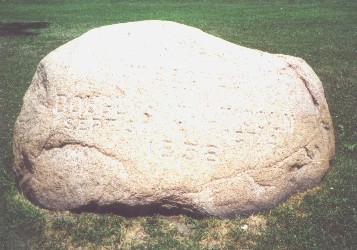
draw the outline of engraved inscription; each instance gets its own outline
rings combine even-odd
[[[121,108],[122,102],[120,98],[109,97],[103,96],[87,96],[83,97],[81,96],[77,96],[70,98],[64,95],[57,95],[54,100],[53,108],[52,110],[54,115],[61,115],[68,114],[66,115],[87,116],[98,116],[108,118],[117,117],[121,114],[126,114]]]
[[[196,158],[194,157],[197,157],[198,150],[197,147],[198,149],[198,144],[192,143],[187,141],[183,143],[186,145],[185,152],[183,153],[183,157],[187,159],[188,160],[192,160]]]
[[[170,139],[166,139],[162,141],[150,141],[151,154],[152,153],[160,157],[165,158],[174,157],[176,160],[181,158],[187,161],[196,161],[199,159],[206,162],[211,164],[214,163],[219,163],[221,159],[220,159],[219,155],[221,151],[219,147],[213,144],[203,145],[195,142],[195,143],[188,141],[181,142],[177,142],[174,144]]]
[[[112,98],[104,96],[75,96],[70,98],[65,95],[58,95],[54,98],[52,111],[53,115],[59,119],[66,130],[67,129],[77,131],[91,130],[105,127],[115,129],[117,120],[122,118],[127,112],[123,110],[122,100],[119,98]]]
[[[258,146],[261,147],[261,152],[271,154],[274,147],[276,147],[284,137],[283,134],[292,133],[293,129],[293,121],[294,117],[284,112],[269,112],[244,110],[240,116],[238,112],[234,113],[240,118],[231,124],[224,124],[225,120],[213,122],[206,124],[212,124],[213,131],[220,129],[216,136],[226,138],[223,143],[232,147],[243,149],[252,149]],[[153,142],[152,153],[165,158],[170,157],[176,159],[182,158],[186,161],[195,161],[200,160],[209,164],[216,164],[222,161],[220,156],[222,153],[222,145],[217,145],[213,143],[209,144],[204,144],[200,141],[185,141],[181,142],[171,139],[167,134],[166,140]],[[210,141],[215,142],[214,135]]]
[[[187,131],[180,134],[187,139],[180,142],[178,138],[171,138],[168,133],[163,141],[154,139],[151,135],[157,127],[155,122],[162,121],[160,115],[144,110],[134,110],[138,107],[129,108],[132,104],[124,102],[122,98],[112,98],[105,96],[89,96],[91,95],[69,97],[65,95],[58,95],[53,99],[52,114],[58,118],[54,120],[66,129],[78,133],[95,133],[100,129],[105,133],[114,133],[120,136],[130,133],[143,139],[147,138],[150,143],[151,152],[159,158],[182,159],[186,161],[195,161],[199,160],[211,164],[221,163],[222,145],[214,144],[218,138],[223,138],[223,143],[230,147],[237,148],[253,148],[259,145],[264,152],[272,152],[273,148],[279,144],[283,134],[293,132],[294,126],[294,117],[287,112],[254,110],[240,109],[231,105],[227,108],[221,107],[219,112],[211,120],[195,122],[194,109],[188,105],[178,105],[176,109],[182,109],[176,113],[187,114],[187,116],[182,116],[178,126],[184,126],[186,122],[192,122],[197,125],[202,126],[201,138],[205,138],[205,143],[199,139],[194,140]],[[227,121],[234,121],[228,125]],[[209,104],[206,110],[210,111]],[[172,118],[176,119],[174,113]]]
[[[256,111],[252,111],[248,110],[240,111],[236,110],[237,114],[241,114],[237,120],[236,124],[232,124],[232,128],[236,129],[235,133],[240,134],[248,133],[252,135],[259,134],[263,131],[267,131],[275,133],[277,131],[283,131],[288,133],[292,133],[293,128],[292,123],[293,116],[283,112],[278,112]]]
[[[220,159],[217,153],[218,153],[218,147],[216,145],[210,144],[209,146],[208,144],[206,148],[205,146],[205,152],[206,160],[212,162],[218,162]]]
[[[172,145],[172,141],[168,140],[164,140],[163,142],[162,151],[162,156],[165,157],[171,157],[173,155],[174,151]]]

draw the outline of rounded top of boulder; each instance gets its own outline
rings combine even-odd
[[[296,192],[318,183],[326,172],[334,152],[333,128],[321,81],[303,59],[284,55],[276,55],[236,45],[192,27],[168,21],[142,21],[101,27],[92,30],[49,53],[39,64],[31,85],[24,98],[24,103],[14,129],[15,170],[21,188],[29,199],[44,208],[64,210],[80,209],[93,203],[100,207],[114,206],[121,213],[145,211],[158,212],[164,209],[199,215],[229,216],[271,207]]]

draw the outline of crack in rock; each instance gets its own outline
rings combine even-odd
[[[288,62],[287,61],[288,68],[292,69],[302,82],[307,90],[309,94],[310,95],[314,105],[316,106],[318,112],[319,110],[319,105],[320,105],[318,100],[314,95],[312,91],[309,86],[308,82],[304,76],[300,73],[300,70],[297,65],[294,65]]]

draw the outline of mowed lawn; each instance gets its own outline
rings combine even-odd
[[[167,1],[71,0],[1,0],[0,5],[0,197],[0,249],[214,249],[357,249],[357,0],[285,0],[201,1]],[[30,83],[39,61],[53,49],[93,28],[110,24],[149,19],[170,20],[190,25],[237,44],[274,53],[287,54],[303,58],[310,64],[322,81],[334,124],[337,150],[331,169],[319,186],[294,196],[274,209],[251,215],[244,215],[231,219],[206,218],[201,220],[183,216],[161,216],[126,218],[112,214],[74,214],[67,212],[52,212],[38,208],[25,199],[18,191],[12,169],[12,129],[22,104],[22,98]]]

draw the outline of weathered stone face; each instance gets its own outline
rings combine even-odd
[[[197,215],[212,215],[225,217],[271,207],[296,192],[318,183],[324,175],[334,154],[334,140],[333,129],[321,82],[311,68],[301,59],[284,55],[275,55],[238,46],[188,26],[166,21],[145,21],[107,26],[92,30],[53,51],[41,61],[31,84],[24,98],[23,106],[14,129],[15,170],[20,187],[25,195],[36,204],[49,209],[64,210],[79,209],[88,205],[116,208],[118,213],[148,209],[172,209]]]

